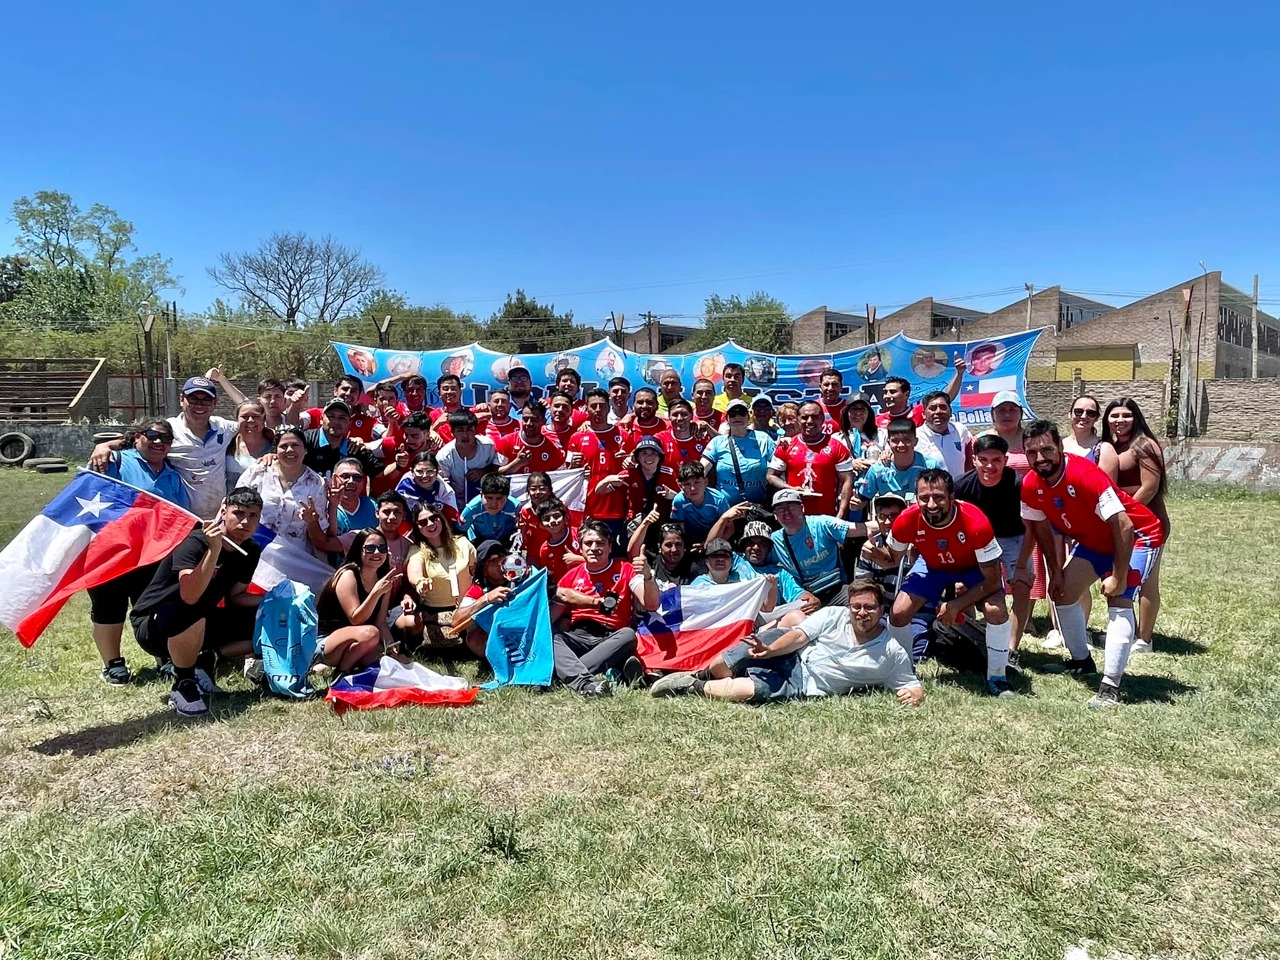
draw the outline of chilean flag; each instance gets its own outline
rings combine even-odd
[[[15,633],[24,646],[30,647],[72,595],[164,558],[183,541],[200,518],[163,499],[105,475],[83,471],[0,552],[0,621]]]
[[[746,638],[752,631],[768,592],[768,583],[763,577],[741,582],[721,585],[673,586],[662,591],[658,611],[648,614],[637,631],[637,655],[642,661],[646,671],[683,671],[700,669],[726,648]]]
[[[1002,391],[1018,391],[1018,378],[1015,374],[1009,376],[986,378],[975,381],[971,381],[963,383],[960,399],[960,408],[977,408],[990,407],[996,394]]]
[[[394,658],[384,655],[379,662],[358,672],[342,676],[329,687],[325,698],[339,715],[349,709],[367,709],[386,708],[410,704],[428,706],[460,706],[475,703],[480,689],[472,686],[464,678],[439,674],[419,664],[402,664]]]

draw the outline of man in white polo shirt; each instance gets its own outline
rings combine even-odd
[[[953,422],[951,400],[946,391],[934,391],[923,397],[924,422],[917,430],[917,453],[937,459],[954,478],[958,478],[972,467],[972,438],[965,426]]]

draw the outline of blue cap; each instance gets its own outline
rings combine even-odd
[[[652,450],[661,454],[665,453],[663,447],[660,441],[651,436],[644,436],[635,445],[634,452],[637,453],[643,450]]]
[[[183,386],[182,394],[185,396],[197,392],[204,392],[216,399],[218,394],[216,384],[209,378],[202,376],[195,376],[188,379]]]

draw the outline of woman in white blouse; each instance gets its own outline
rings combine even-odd
[[[327,503],[326,485],[323,479],[303,462],[306,453],[302,428],[290,425],[279,428],[276,433],[274,462],[267,464],[256,462],[242,473],[238,486],[252,488],[262,496],[264,503],[260,523],[282,540],[292,543],[305,552],[314,555],[308,532],[308,526],[301,516],[302,507],[310,502],[321,508]]]

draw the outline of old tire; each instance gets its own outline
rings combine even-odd
[[[66,462],[64,458],[60,457],[31,457],[24,461],[22,465],[23,469],[32,470],[43,464],[53,464]]]
[[[35,469],[38,473],[44,474],[65,473],[69,471],[69,466],[65,463],[46,463],[38,465]]]
[[[10,432],[0,436],[0,464],[11,466],[19,465],[29,457],[34,449],[34,441],[28,435],[18,432]]]

